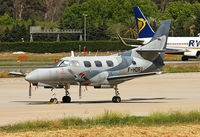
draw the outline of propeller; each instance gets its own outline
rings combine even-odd
[[[79,97],[81,100],[82,93],[81,95],[82,92],[81,87],[81,83],[79,83]]]
[[[76,81],[77,81],[78,86],[79,84],[79,97],[81,100],[82,92],[81,85],[84,81],[85,82],[86,90],[87,88],[87,84],[88,86],[87,82],[88,78],[86,76],[92,71],[90,70],[84,73],[80,73],[79,75],[76,74],[70,69],[67,70],[74,76],[75,80]]]
[[[85,88],[87,91],[87,86],[88,84],[86,80],[85,84]]]
[[[31,98],[31,94],[32,96],[31,92],[32,93],[31,83],[29,83],[29,98]]]

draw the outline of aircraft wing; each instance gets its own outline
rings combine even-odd
[[[110,76],[107,78],[108,81],[112,83],[121,83],[125,81],[130,80],[134,78],[139,77],[150,75],[153,75],[161,73],[159,72],[147,72],[149,73],[144,73],[132,74],[124,75]]]
[[[9,75],[22,76],[26,76],[26,74],[19,72],[9,72]]]
[[[180,48],[166,48],[166,53],[179,53],[190,52],[186,49]]]

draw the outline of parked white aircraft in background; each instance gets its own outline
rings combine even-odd
[[[190,58],[200,58],[200,37],[168,37],[167,47],[166,50],[166,54],[183,55],[182,58],[183,61],[187,61]],[[143,44],[147,44],[151,39],[154,35],[154,32],[150,26],[148,22],[139,8],[140,7],[134,7],[134,11],[135,15],[137,28],[139,35],[138,42],[142,43]]]

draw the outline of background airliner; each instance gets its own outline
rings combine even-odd
[[[168,37],[168,39],[166,53],[167,54],[183,55],[182,58],[183,61],[187,61],[190,58],[200,58],[200,37]],[[153,36],[154,34],[154,32],[150,26],[148,22],[139,8],[140,7],[134,7],[134,11],[135,15],[137,28],[139,35],[138,42],[144,42],[141,44],[145,44],[149,42]]]

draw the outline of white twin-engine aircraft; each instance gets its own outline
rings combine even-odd
[[[71,98],[69,95],[69,91],[70,85],[79,85],[79,96],[81,97],[82,92],[81,87],[83,85],[93,86],[95,88],[114,88],[115,94],[116,95],[112,98],[112,102],[121,102],[121,98],[119,97],[119,93],[117,85],[121,83],[134,78],[139,77],[157,74],[161,74],[160,73],[164,64],[163,62],[170,25],[171,21],[167,20],[163,21],[155,34],[152,38],[149,43],[143,46],[117,54],[109,56],[105,56],[71,57],[67,57],[63,58],[54,66],[50,68],[40,68],[33,71],[31,73],[25,74],[18,72],[10,72],[9,75],[14,75],[25,76],[25,80],[29,82],[29,96],[31,96],[31,86],[42,86],[46,88],[51,88],[52,90],[55,88],[64,88],[66,95],[62,99],[62,103],[67,103],[71,102]],[[58,103],[58,101],[53,94],[50,102]]]
[[[200,37],[168,37],[168,40],[166,50],[166,54],[183,55],[182,58],[183,61],[187,61],[190,58],[200,58]],[[142,45],[144,45],[148,43],[154,35],[155,32],[154,32],[143,14],[139,8],[140,7],[134,7],[135,18],[136,20],[137,29],[139,34],[139,39],[138,37],[135,41]],[[123,44],[129,46],[136,47],[136,45],[129,45],[124,42],[122,38],[118,35],[118,36]],[[132,38],[131,40],[133,40]]]

